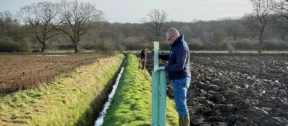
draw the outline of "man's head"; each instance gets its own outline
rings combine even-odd
[[[180,35],[178,30],[174,28],[171,28],[171,30],[170,28],[166,34],[166,39],[170,42],[168,43],[172,45],[174,42]]]

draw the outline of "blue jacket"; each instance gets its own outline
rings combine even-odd
[[[182,34],[181,36],[177,38],[171,46],[170,54],[168,55],[159,55],[159,59],[166,60],[168,60],[168,64],[169,65],[165,66],[165,70],[168,71],[168,78],[171,80],[181,79],[183,78],[190,77],[191,79],[190,62],[190,53],[189,48],[187,44],[184,39],[184,37]]]

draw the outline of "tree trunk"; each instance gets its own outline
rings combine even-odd
[[[262,54],[260,53],[262,53],[263,41],[263,35],[264,29],[262,29],[260,33],[259,40],[260,43],[258,44],[260,44],[258,53]]]
[[[44,41],[42,44],[41,53],[43,53],[45,51],[46,47],[46,43]]]
[[[79,52],[78,47],[78,42],[73,42],[74,44],[74,53],[78,53]]]

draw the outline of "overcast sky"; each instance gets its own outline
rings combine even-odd
[[[189,22],[195,20],[217,20],[229,17],[238,18],[244,16],[244,14],[252,12],[252,4],[247,0],[77,0],[87,2],[94,3],[98,9],[103,11],[105,15],[106,20],[110,22],[123,22],[139,23],[143,17],[145,17],[150,11],[154,9],[158,9],[163,10],[168,13],[168,17],[170,20],[179,21]],[[45,0],[0,0],[0,11],[10,10],[13,14],[14,12],[19,11],[20,7],[31,4],[32,3],[36,3]],[[54,2],[58,2],[61,0],[49,0]]]

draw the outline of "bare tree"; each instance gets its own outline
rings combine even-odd
[[[275,20],[272,25],[274,32],[275,33],[280,36],[280,37],[282,41],[286,41],[286,37],[288,32],[288,20],[284,17],[280,16],[276,19]]]
[[[40,2],[36,4],[32,4],[21,8],[20,10],[20,14],[25,23],[28,23],[29,25],[32,29],[32,31],[36,38],[38,42],[42,44],[42,47],[41,52],[44,52],[46,48],[47,40],[48,40],[54,36],[58,34],[57,33],[55,30],[55,23],[57,22],[55,18],[58,13],[58,9],[57,8],[58,4],[55,4],[51,2],[45,1],[47,2]]]
[[[16,22],[15,21],[13,17],[13,16],[10,11],[2,11],[4,12],[0,12],[0,37],[11,37],[12,27]]]
[[[276,13],[277,14],[281,17],[286,18],[284,19],[288,20],[288,2],[286,1],[279,0],[275,0],[273,3],[275,7],[274,10]]]
[[[249,0],[252,2],[254,10],[253,11],[251,15],[246,16],[246,23],[245,23],[248,28],[254,31],[260,32],[259,33],[259,48],[258,52],[261,53],[262,53],[263,41],[263,34],[265,30],[265,29],[273,20],[273,18],[269,15],[273,13],[273,8],[274,8],[272,0]]]
[[[240,22],[239,24],[239,20],[226,19],[228,20],[223,20],[223,22],[225,25],[223,26],[225,31],[226,31],[226,33],[229,37],[233,37],[234,42],[238,37],[242,29],[242,26]]]
[[[165,27],[164,23],[168,21],[168,14],[163,10],[161,11],[157,9],[154,9],[156,10],[152,10],[143,20],[143,22],[147,27],[148,25],[147,29],[144,30],[145,34],[152,39],[156,40],[161,36],[164,31],[166,27]]]
[[[195,32],[196,36],[194,37],[198,37],[201,41],[203,41],[207,42],[209,40],[210,36],[208,36],[207,31],[208,28],[206,27],[210,27],[203,21],[198,21],[194,23],[193,23],[190,28],[191,28],[191,31]]]
[[[286,38],[288,30],[288,2],[286,1],[275,0],[274,2],[276,15],[279,17],[275,20],[274,25],[277,29],[276,32],[280,35],[282,40],[285,41],[286,41]]]
[[[78,45],[81,40],[81,39],[93,25],[93,24],[98,22],[102,20],[103,18],[103,12],[99,10],[97,10],[95,6],[90,3],[79,2],[75,0],[76,1],[67,1],[63,0],[61,3],[60,10],[60,17],[59,17],[62,23],[61,27],[56,28],[61,31],[65,34],[68,35],[72,42],[73,42],[75,54],[76,53],[80,50],[78,50]]]

